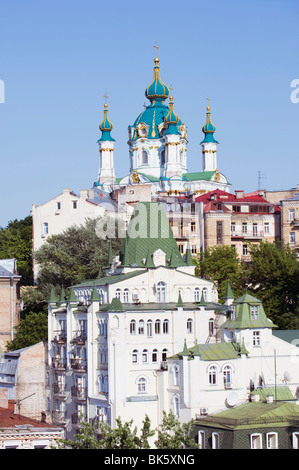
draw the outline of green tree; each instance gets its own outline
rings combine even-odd
[[[18,272],[22,277],[22,285],[31,285],[33,281],[32,260],[32,217],[28,215],[25,219],[10,221],[6,228],[0,228],[0,259],[4,259],[15,258],[17,261],[17,266]]]
[[[100,267],[107,266],[108,253],[110,240],[99,238],[96,231],[97,219],[88,219],[84,225],[70,227],[60,234],[50,236],[46,241],[34,254],[34,258],[40,269],[40,273],[38,281],[38,285],[48,284],[62,286],[69,286],[79,283],[85,279],[95,278],[98,274]],[[111,238],[112,248],[114,252],[120,250],[120,239],[116,238]]]
[[[82,421],[79,433],[74,436],[76,440],[63,440],[62,443],[65,447],[73,449],[150,449],[148,439],[154,435],[155,431],[151,429],[150,420],[146,414],[139,437],[137,434],[137,427],[132,428],[133,424],[133,420],[123,423],[119,417],[116,421],[117,425],[113,430],[107,423],[100,423],[101,438],[98,440],[96,435],[98,427],[97,423],[91,424]]]
[[[218,288],[219,300],[220,302],[225,292],[228,280],[229,281],[233,291],[236,296],[240,296],[243,288],[244,274],[244,265],[238,257],[235,250],[231,246],[223,245],[212,247],[206,250],[201,255],[198,264],[198,268],[197,272],[200,277],[204,277],[208,279],[213,279]]]
[[[164,410],[162,424],[159,426],[157,440],[155,441],[155,445],[157,449],[175,449],[194,448],[198,447],[193,437],[191,437],[192,433],[194,430],[195,423],[193,419],[186,423],[180,423],[177,417],[170,411],[168,415]]]
[[[15,328],[15,333],[14,337],[12,341],[7,343],[6,347],[10,351],[21,349],[37,343],[47,339],[48,327],[48,318],[46,314],[40,313],[30,312],[24,318],[20,320],[19,324]]]
[[[298,320],[299,298],[299,265],[296,254],[289,246],[282,243],[271,243],[261,241],[258,246],[254,245],[250,247],[251,260],[246,273],[246,279],[248,287],[253,295],[262,300],[265,311],[267,315],[279,328],[286,329],[293,329],[298,328],[299,324]]]

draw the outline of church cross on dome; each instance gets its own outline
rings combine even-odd
[[[155,45],[153,46],[156,50],[156,59],[157,57],[157,51],[159,48],[157,45],[157,41],[155,41]]]

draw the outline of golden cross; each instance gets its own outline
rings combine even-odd
[[[108,94],[107,96],[106,91],[104,96],[105,100],[105,105],[106,103],[106,99],[108,98]]]
[[[169,87],[169,89],[172,95],[172,91],[173,89],[171,84]]]
[[[159,47],[157,45],[157,41],[155,41],[155,45],[153,46],[156,50],[156,59],[157,57],[157,49],[159,49]]]
[[[210,101],[209,97],[207,97],[208,104],[209,106],[209,101]]]

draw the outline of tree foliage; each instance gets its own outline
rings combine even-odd
[[[31,312],[20,320],[19,324],[15,328],[15,334],[13,340],[7,343],[6,346],[7,350],[11,351],[21,349],[37,343],[43,340],[47,340],[48,326],[48,318],[46,314],[42,313]]]
[[[223,245],[212,247],[206,250],[201,254],[198,265],[198,274],[202,277],[209,279],[213,279],[218,288],[219,302],[222,299],[226,289],[228,280],[236,296],[239,296],[241,293],[244,275],[244,265],[238,257],[235,250],[231,246]]]
[[[287,328],[291,329],[299,327],[298,315],[299,297],[299,265],[296,254],[289,246],[282,243],[271,243],[261,241],[258,246],[255,245],[250,247],[251,260],[246,273],[246,281],[248,286],[252,293],[262,301],[267,316],[277,325],[282,329]]]
[[[97,423],[93,424],[82,422],[79,433],[74,436],[75,440],[70,439],[61,441],[61,444],[65,447],[73,449],[150,449],[149,439],[154,436],[157,430],[157,437],[154,445],[159,449],[175,449],[196,448],[197,445],[191,435],[194,430],[194,420],[181,424],[177,418],[176,419],[171,411],[168,415],[163,411],[163,420],[158,430],[151,429],[151,423],[149,418],[146,414],[139,434],[136,426],[134,426],[133,421],[124,422],[119,418],[116,419],[117,426],[113,428],[106,423],[100,423],[100,439],[98,440],[96,435],[98,428]]]
[[[28,215],[25,219],[10,221],[6,228],[0,228],[0,259],[6,259],[15,258],[17,261],[17,266],[18,272],[22,277],[22,281],[23,285],[29,285],[33,282],[32,259],[32,217]]]
[[[60,234],[50,236],[46,241],[34,254],[35,262],[39,265],[40,273],[38,281],[38,285],[47,284],[65,286],[70,286],[81,282],[82,280],[95,278],[98,274],[100,267],[107,266],[108,250],[110,241],[98,237],[96,229],[97,219],[88,219],[84,225],[70,227]],[[117,238],[112,238],[111,241],[113,251],[120,249],[120,240]]]

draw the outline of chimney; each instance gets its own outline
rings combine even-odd
[[[235,195],[237,199],[244,198],[244,190],[235,190]]]
[[[12,399],[9,399],[8,402],[8,410],[15,412],[15,407],[16,401]]]

